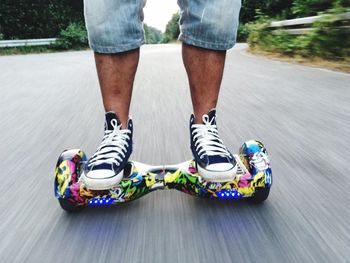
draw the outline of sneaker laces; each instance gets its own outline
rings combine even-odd
[[[114,130],[105,130],[105,134],[100,145],[95,153],[89,162],[92,168],[97,165],[105,163],[114,164],[118,166],[123,160],[127,151],[128,142],[127,141],[131,132],[129,129],[121,129],[121,123],[119,126],[116,119],[112,119],[111,124]]]
[[[202,118],[203,124],[193,124],[192,127],[193,128],[192,135],[195,143],[196,150],[201,159],[205,155],[212,156],[221,155],[226,157],[230,157],[230,153],[224,145],[222,141],[219,137],[217,127],[214,122],[214,118],[211,120],[209,120],[209,116],[205,114]]]

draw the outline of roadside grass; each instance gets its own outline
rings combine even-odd
[[[12,55],[29,54],[49,53],[59,52],[70,51],[84,50],[88,48],[78,48],[66,50],[60,50],[55,47],[51,45],[48,46],[32,46],[12,47],[8,47],[0,48],[0,56]]]
[[[24,47],[8,47],[0,48],[0,55],[14,55],[21,54],[38,53],[44,53],[53,52],[51,51],[53,50],[46,46],[30,46],[32,47],[26,46],[22,46]]]
[[[261,49],[257,47],[249,48],[247,51],[252,54],[258,56],[285,62],[301,64],[313,67],[323,68],[348,73],[350,73],[350,57],[345,58],[340,60],[330,60],[322,58],[316,57],[305,57],[297,55],[291,56],[276,52],[272,52]]]

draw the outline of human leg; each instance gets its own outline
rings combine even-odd
[[[193,109],[197,124],[202,122],[202,116],[207,113],[212,109],[216,107],[222,79],[225,61],[226,51],[216,51],[188,45],[184,43],[182,47],[183,60],[188,76]]]
[[[216,113],[215,109],[217,102],[225,64],[226,50],[232,47],[235,43],[240,5],[240,0],[221,0],[215,1],[201,0],[197,1],[185,0],[179,0],[181,11],[181,17],[180,21],[181,29],[180,39],[184,42],[182,51],[184,64],[188,75],[190,89],[194,113],[191,117],[190,121],[191,143],[191,148],[197,164],[197,168],[202,177],[211,181],[226,181],[233,180],[237,168],[235,159],[225,146],[219,136],[216,124]]]
[[[129,111],[132,93],[133,84],[139,59],[139,49],[134,49],[134,50],[116,54],[103,54],[95,53],[95,59],[103,102],[106,113],[107,112],[111,111],[116,113],[123,127],[127,127],[127,123],[129,116]]]
[[[94,154],[89,160],[83,178],[86,186],[91,189],[98,190],[107,189],[117,185],[123,177],[123,169],[127,162],[132,150],[132,133],[133,129],[132,120],[128,117],[134,79],[136,73],[139,57],[139,48],[144,42],[142,23],[143,17],[143,7],[146,1],[140,0],[136,1],[122,0],[101,0],[97,1],[85,0],[85,18],[88,31],[90,47],[95,51],[95,59],[103,102],[106,113],[105,120],[105,132],[101,143]]]
[[[133,1],[125,0],[101,0],[97,1],[85,0],[84,4],[85,18],[89,39],[89,43],[95,54],[95,59],[104,107],[106,112],[111,111],[116,112],[123,126],[126,127],[128,117],[134,79],[136,72],[139,59],[139,48],[144,42],[143,28],[142,27],[144,0]]]

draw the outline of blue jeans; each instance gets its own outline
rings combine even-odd
[[[90,46],[95,52],[102,53],[116,53],[123,52],[138,48],[144,43],[143,18],[143,8],[146,4],[146,0],[84,0],[85,16],[85,20],[88,33]],[[180,8],[180,34],[179,39],[187,44],[213,50],[226,50],[232,48],[236,42],[236,38],[241,0],[178,0],[178,4]]]

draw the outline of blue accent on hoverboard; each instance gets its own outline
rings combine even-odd
[[[113,203],[114,199],[112,198],[94,198],[88,201],[88,203],[89,206],[102,206],[111,205]]]
[[[266,188],[270,188],[272,184],[272,173],[271,168],[269,168],[265,170],[265,182]]]
[[[243,195],[236,191],[231,189],[232,190],[223,190],[216,193],[217,197],[221,199],[240,199],[244,196]]]

